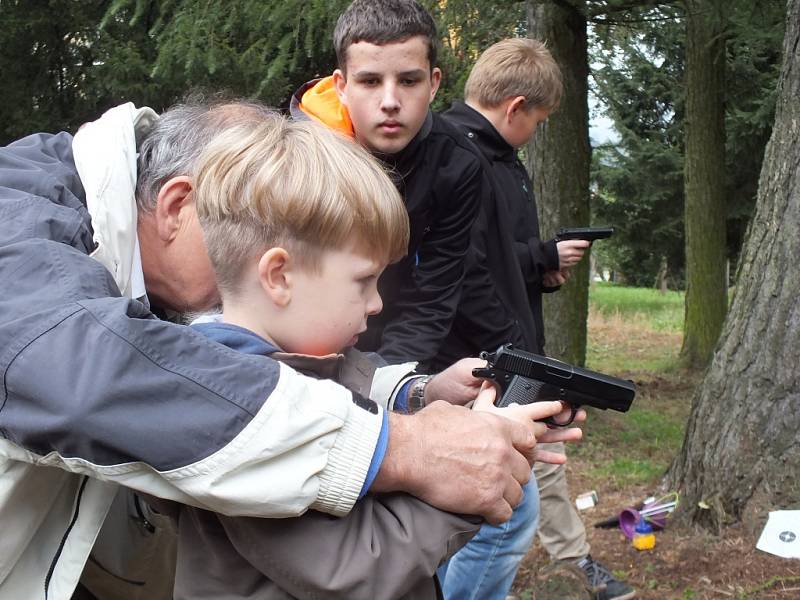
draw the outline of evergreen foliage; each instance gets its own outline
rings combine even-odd
[[[152,22],[148,32],[155,42],[157,51],[151,66],[150,76],[156,81],[169,81],[175,88],[183,90],[200,89],[217,92],[223,90],[231,95],[255,98],[274,106],[286,106],[295,88],[304,81],[330,73],[335,66],[331,37],[336,17],[347,4],[347,0],[307,0],[301,4],[272,0],[243,0],[228,2],[207,2],[199,0],[116,0],[107,13],[104,24],[121,19],[121,15],[132,14],[129,23],[132,27],[147,17]]]
[[[445,109],[455,100],[463,97],[464,86],[472,66],[482,51],[492,44],[505,38],[525,35],[526,29],[525,3],[517,1],[498,3],[482,0],[421,0],[435,18],[442,42],[439,55],[439,61],[443,74],[443,82],[434,104],[434,110]]]
[[[0,70],[3,74],[4,84],[0,92],[0,143],[5,143],[17,137],[39,129],[51,127],[55,123],[68,122],[89,109],[92,101],[85,84],[93,59],[92,49],[96,40],[95,29],[103,10],[101,2],[74,3],[67,0],[49,2],[44,0],[12,1],[4,0],[0,5],[0,46],[3,50],[0,56]],[[60,18],[53,20],[53,14],[58,14]]]
[[[0,95],[0,144],[34,131],[72,130],[115,104],[128,101],[162,110],[192,90],[226,90],[233,95],[255,98],[285,108],[293,91],[306,80],[329,73],[336,66],[331,39],[336,18],[350,0],[307,0],[302,3],[271,0],[233,0],[225,3],[194,0],[1,0],[0,65],[5,80]],[[655,0],[605,0],[578,5],[560,1],[582,11],[593,26],[590,47],[593,92],[603,101],[620,134],[620,143],[597,148],[593,158],[593,221],[613,224],[618,230],[613,239],[595,246],[594,253],[603,265],[625,274],[630,283],[652,286],[664,259],[669,266],[670,286],[683,285],[683,63],[684,41],[681,3]],[[753,3],[737,0],[728,4],[726,37],[728,54],[727,131],[728,255],[735,259],[751,211],[764,147],[771,129],[785,5],[782,0]],[[441,110],[460,97],[471,66],[483,48],[505,37],[526,34],[526,1],[495,3],[487,0],[421,0],[436,18],[441,36],[440,64],[445,77],[434,107]]]
[[[6,81],[0,96],[0,143],[6,143],[32,131],[72,130],[115,104],[127,101],[161,110],[194,90],[258,99],[273,106],[286,108],[292,93],[305,81],[331,73],[336,66],[331,37],[336,19],[350,0],[306,0],[302,3],[273,0],[233,0],[225,3],[196,0],[127,0],[74,2],[70,0],[3,0],[0,4],[0,18],[4,26],[0,34],[0,65]],[[471,65],[485,47],[505,37],[524,33],[524,2],[511,2],[500,5],[484,0],[422,0],[437,21],[441,35],[440,63],[445,78],[434,108],[443,108],[460,95]]]
[[[683,77],[685,35],[682,6],[676,3],[640,3],[646,6],[603,14],[595,7],[594,35],[590,44],[593,91],[603,102],[620,135],[620,143],[597,148],[593,163],[594,221],[614,223],[618,234],[594,252],[603,265],[624,274],[626,280],[637,285],[653,285],[665,259],[668,266],[671,287],[684,286],[683,182],[682,177],[685,86]],[[727,77],[726,98],[726,173],[728,256],[735,263],[753,206],[763,152],[771,130],[785,9],[781,0],[770,0],[757,3],[738,1],[726,4]]]
[[[600,263],[624,274],[626,282],[639,286],[653,286],[662,263],[666,261],[675,287],[682,286],[684,264],[682,131],[684,99],[681,83],[683,76],[683,29],[680,13],[671,6],[650,10],[632,26],[595,27],[592,61],[595,65],[592,75],[595,94],[604,100],[608,113],[620,135],[619,143],[602,145],[594,150],[592,175],[595,187],[593,210],[595,222],[612,223],[616,230],[614,238],[592,249]]]

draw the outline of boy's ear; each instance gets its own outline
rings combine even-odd
[[[276,306],[283,307],[287,306],[291,300],[292,290],[292,276],[290,255],[284,248],[276,247],[266,251],[259,260],[258,267],[259,282],[263,290]]]
[[[159,190],[154,213],[158,237],[163,241],[168,242],[173,240],[179,231],[183,219],[187,217],[188,213],[185,209],[193,205],[193,187],[189,176],[177,176],[166,181]]]
[[[346,91],[346,86],[347,82],[345,73],[340,69],[337,68],[333,73],[333,80],[334,88],[341,103],[347,106]]]
[[[525,96],[517,96],[510,99],[506,107],[506,118],[509,123],[520,111],[525,111],[525,103],[526,99]]]
[[[434,67],[431,72],[431,91],[429,103],[433,102],[434,99],[441,83],[442,73],[440,67]]]

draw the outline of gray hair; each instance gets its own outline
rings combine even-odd
[[[164,112],[141,143],[137,163],[136,201],[138,210],[144,213],[150,212],[155,208],[160,188],[171,178],[182,175],[193,176],[199,158],[206,147],[216,136],[232,127],[244,125],[254,127],[277,114],[274,110],[255,102],[240,100],[224,102],[208,102],[200,100],[193,100],[183,104],[175,105]]]

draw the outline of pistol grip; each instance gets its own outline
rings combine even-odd
[[[505,407],[514,403],[521,405],[526,405],[541,399],[540,395],[545,384],[539,381],[515,375],[501,397],[494,404],[499,407]]]

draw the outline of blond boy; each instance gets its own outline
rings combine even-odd
[[[482,159],[492,193],[484,205],[474,229],[462,301],[450,333],[435,364],[441,364],[510,342],[533,353],[544,354],[544,329],[542,315],[542,293],[556,291],[569,275],[569,269],[580,261],[590,242],[579,240],[541,240],[532,183],[516,152],[529,142],[561,100],[562,86],[560,69],[543,43],[529,38],[506,39],[489,47],[475,63],[465,86],[465,102],[457,102],[443,115],[475,143]],[[574,561],[583,570],[598,600],[627,600],[636,594],[626,583],[616,580],[606,568],[591,558],[583,524],[570,502],[563,466],[536,463],[532,480],[525,486],[525,496],[509,522],[501,526],[484,526],[474,539],[449,562],[443,586],[446,599],[466,598],[503,599],[510,588],[518,565],[530,547],[539,521],[540,540],[554,559]],[[550,449],[564,453],[563,444]]]
[[[374,159],[355,144],[313,123],[291,123],[277,116],[260,127],[235,129],[214,139],[201,159],[195,182],[197,212],[218,281],[223,304],[222,320],[194,326],[201,334],[238,352],[275,358],[317,377],[338,379],[354,389],[370,390],[368,361],[350,349],[366,326],[366,318],[382,309],[376,282],[385,265],[405,254],[409,221],[396,189]],[[408,495],[362,496],[349,515],[338,520],[314,511],[293,519],[232,518],[190,507],[178,507],[179,540],[175,598],[217,597],[436,598],[436,585],[433,574],[438,564],[477,531],[477,521],[440,511]],[[559,402],[515,409],[515,419],[537,419],[560,410]],[[406,385],[392,408],[405,408]],[[484,393],[478,404],[491,406],[491,392]],[[557,439],[576,436],[576,431],[556,434]],[[285,419],[303,419],[289,410]],[[373,402],[360,398],[366,407]]]

